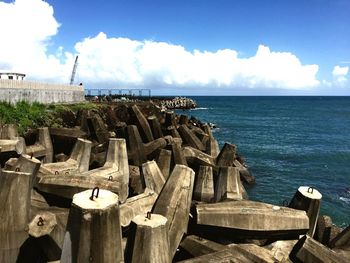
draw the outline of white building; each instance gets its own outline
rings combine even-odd
[[[18,80],[24,80],[24,79],[26,75],[21,73],[7,72],[0,72],[0,79]]]

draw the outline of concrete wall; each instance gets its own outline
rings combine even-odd
[[[11,103],[15,103],[22,100],[30,102],[35,102],[35,101],[46,104],[55,103],[69,103],[80,102],[85,100],[84,94],[84,90],[83,86],[71,85],[65,85],[44,83],[27,81],[19,80],[12,80],[0,79],[0,101],[5,101]]]

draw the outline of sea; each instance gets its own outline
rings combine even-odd
[[[256,184],[252,186],[246,186],[250,199],[278,205],[289,202],[300,186],[307,186],[315,188],[322,194],[321,209],[321,214],[331,216],[334,224],[343,227],[350,225],[350,97],[292,96],[273,97],[263,96],[256,97],[202,96],[200,97],[190,97],[198,103],[197,109],[186,111],[186,114],[197,118],[204,122],[214,123],[216,127],[213,132],[221,148],[226,141],[237,145],[238,153],[244,156],[249,169],[256,179]]]

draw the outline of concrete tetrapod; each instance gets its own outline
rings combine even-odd
[[[278,262],[274,257],[269,250],[266,249],[253,244],[241,244],[237,245],[233,244],[231,245],[225,246],[225,249],[212,253],[197,257],[192,259],[181,261],[183,263],[192,263],[196,262],[200,263],[204,262],[221,263],[228,263],[226,262],[235,263],[273,263]]]
[[[68,173],[68,174],[76,172],[84,172],[88,171],[91,149],[92,144],[91,141],[79,138],[76,142],[73,149],[69,159],[67,161],[63,162],[44,164],[40,167],[39,171],[39,175],[43,175],[50,174],[54,175],[58,173],[59,174],[64,174]]]
[[[180,125],[179,129],[178,127],[178,131],[180,134],[182,139],[188,144],[192,147],[202,151],[206,150],[204,146],[198,137],[185,125]]]
[[[166,226],[167,220],[164,216],[161,215],[148,213],[146,216],[140,215],[137,216],[132,220],[131,229],[126,245],[125,260],[126,263],[132,262],[133,263],[169,263],[171,262],[169,250],[168,230]]]
[[[104,263],[123,262],[122,238],[121,234],[120,219],[118,201],[118,196],[110,191],[96,188],[92,190],[87,190],[74,195],[72,205],[70,210],[61,258],[61,263],[90,262]]]
[[[158,149],[164,148],[167,144],[165,139],[163,138],[159,138],[155,140],[148,143],[144,144],[139,133],[137,126],[133,125],[128,125],[126,129],[127,131],[128,156],[129,160],[132,160],[133,164],[133,165],[140,166],[145,162],[147,161],[147,156],[149,155]]]
[[[2,148],[2,152],[9,152],[14,151],[18,154],[21,154],[26,152],[26,146],[24,138],[20,137],[18,137],[18,134],[16,126],[12,124],[5,124],[7,125],[0,126],[0,147]]]
[[[189,235],[191,236],[186,236],[180,244],[180,246],[193,256],[198,257],[204,255],[226,249],[226,246],[207,239],[205,239],[201,237],[193,235]]]
[[[131,109],[135,116],[137,121],[137,125],[143,136],[146,143],[149,142],[153,141],[154,139],[150,126],[145,117],[139,109],[137,105],[133,105],[131,108]]]
[[[183,165],[176,165],[164,186],[153,207],[152,212],[153,213],[162,215],[167,218],[167,226],[169,237],[169,246],[171,259],[175,255],[177,247],[179,246],[183,234],[187,232],[188,221],[191,203],[194,181],[194,171],[188,167]]]
[[[234,166],[234,161],[236,158],[236,145],[228,143],[225,143],[219,154],[218,154],[216,162],[217,166]]]
[[[31,156],[37,157],[43,157],[43,162],[46,163],[51,163],[53,160],[53,147],[50,135],[49,129],[46,127],[42,128],[38,128],[38,132],[37,139],[36,143],[33,145],[27,146],[26,151],[27,154]]]
[[[142,163],[142,167],[143,175],[146,187],[158,194],[160,193],[164,185],[166,180],[165,179],[156,162],[153,160],[154,161],[149,161],[143,164]]]
[[[215,166],[215,158],[199,150],[189,146],[187,146],[183,148],[183,150],[184,154],[188,163],[194,163],[207,166]]]
[[[147,118],[148,122],[152,132],[153,136],[155,139],[163,137],[163,133],[162,132],[160,123],[157,117],[155,116],[151,116]]]
[[[330,241],[330,246],[331,248],[338,247],[336,248],[345,247],[350,247],[350,226],[349,226],[346,228],[340,233]]]
[[[31,174],[26,173],[2,170],[0,168],[0,248],[0,262],[16,262],[20,247],[28,235],[25,230],[29,221],[30,211],[30,198],[32,182]]]
[[[294,263],[296,261],[306,263],[312,262],[333,263],[345,263],[349,261],[343,257],[332,250],[326,247],[312,238],[306,235],[301,238],[295,246],[291,253],[290,257]]]
[[[158,196],[156,193],[146,188],[144,193],[137,195],[127,199],[126,202],[120,205],[120,219],[121,225],[122,227],[126,227],[130,224],[132,219],[136,216],[138,215],[142,215],[146,216],[147,212],[149,212],[152,208]]]
[[[193,199],[199,201],[208,202],[208,203],[213,201],[214,199],[214,188],[213,171],[212,167],[208,166],[200,166],[199,172],[198,172],[196,180],[195,185],[193,196]]]
[[[312,238],[315,232],[318,218],[320,209],[320,204],[322,197],[322,195],[315,189],[311,187],[305,186],[300,186],[291,201],[289,205],[290,208],[298,209],[306,211],[307,214],[309,218],[310,228],[308,232],[309,237],[310,235]]]
[[[247,199],[248,197],[246,192],[241,182],[238,168],[234,167],[220,167],[217,181],[215,189],[215,201],[217,202],[225,200],[238,200]]]
[[[170,150],[162,149],[161,149],[159,153],[158,157],[156,161],[165,179],[166,179],[169,177],[170,171],[171,161],[172,153]]]
[[[209,204],[196,204],[196,217],[200,230],[218,234],[221,233],[232,237],[235,234],[242,238],[264,238],[281,237],[296,238],[301,234],[305,234],[309,229],[309,219],[304,211],[283,207],[276,206],[264,203],[252,201],[243,200],[241,201],[231,201]]]

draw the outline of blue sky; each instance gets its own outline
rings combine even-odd
[[[41,67],[30,68],[28,63],[14,63],[0,52],[0,65],[29,72],[34,79],[61,80],[68,79],[75,55],[79,54],[78,78],[88,87],[153,87],[156,93],[196,94],[273,95],[293,94],[298,95],[308,94],[349,95],[350,35],[350,0],[303,0],[288,1],[284,0],[238,1],[221,0],[213,1],[206,0],[148,1],[118,0],[114,1],[47,0],[45,4],[42,0],[17,0],[13,1],[0,1],[0,21],[2,7],[12,5],[11,12],[37,6],[35,26],[44,28],[33,33],[34,41],[28,32],[28,41],[38,45],[33,53],[42,55],[41,62],[44,66],[45,77],[40,76]],[[27,21],[33,21],[30,13],[20,19],[19,28]]]

